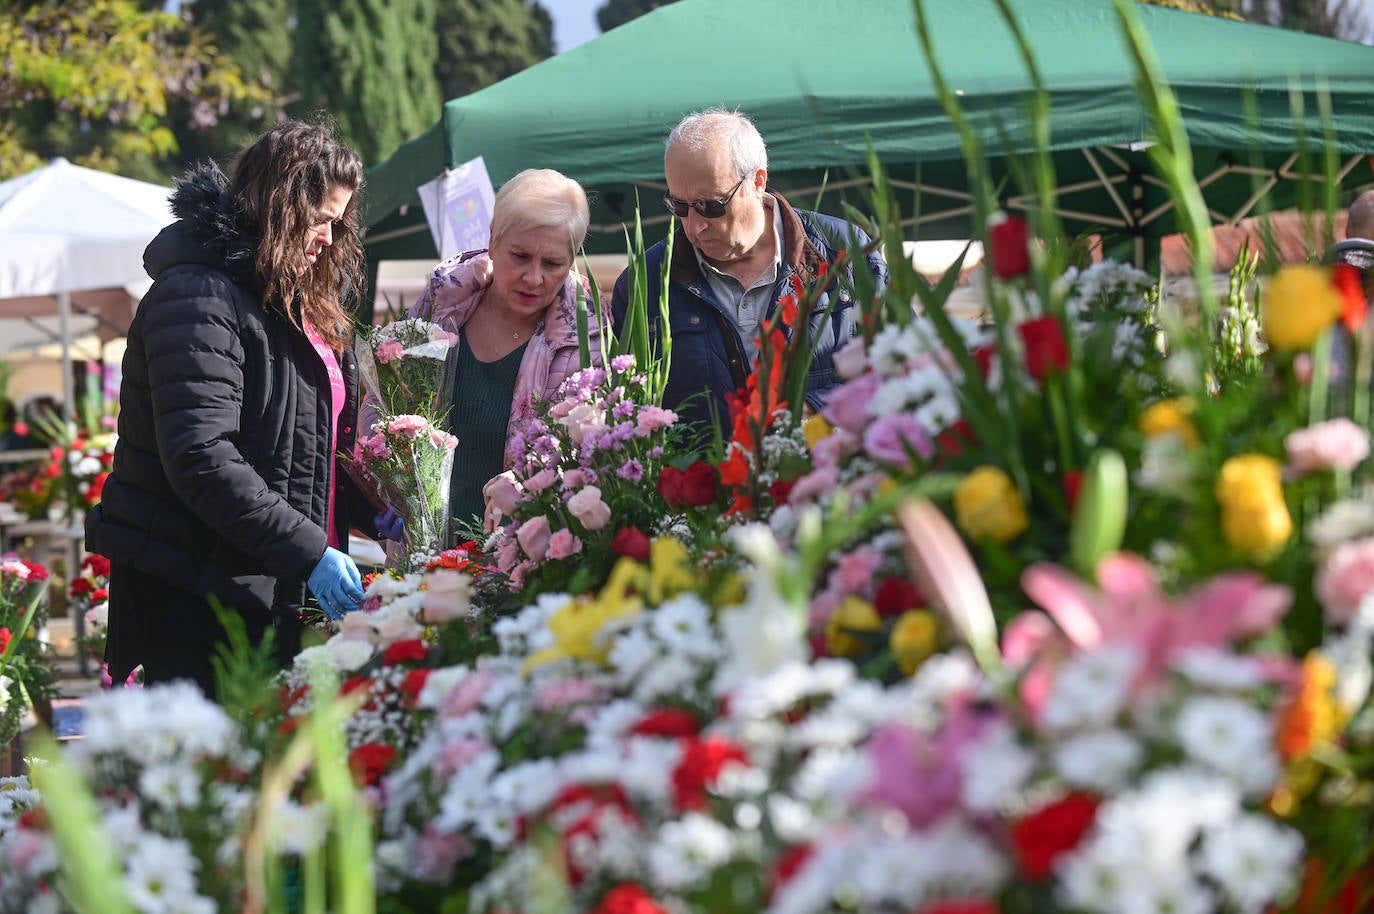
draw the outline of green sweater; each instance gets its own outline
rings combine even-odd
[[[522,345],[495,362],[479,361],[469,347],[465,332],[461,328],[452,406],[448,419],[449,430],[458,437],[451,477],[450,516],[462,525],[474,520],[480,525],[485,509],[483,488],[490,479],[504,471],[506,440],[517,373],[527,344]]]

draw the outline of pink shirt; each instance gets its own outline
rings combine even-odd
[[[338,421],[346,399],[346,388],[341,368],[336,353],[324,342],[315,328],[302,317],[302,321],[309,340],[325,366],[330,383],[332,419],[331,423],[330,454],[331,454],[327,524],[327,544],[338,549],[340,545],[335,530],[334,518],[335,502],[335,482],[333,476],[333,456],[336,446]]]

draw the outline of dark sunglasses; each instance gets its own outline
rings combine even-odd
[[[727,196],[722,199],[702,199],[690,202],[681,200],[669,194],[665,194],[663,201],[668,210],[674,215],[681,219],[686,219],[689,209],[694,209],[703,217],[709,219],[715,219],[723,216],[729,204],[747,176],[741,178]]]

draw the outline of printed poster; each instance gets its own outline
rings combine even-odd
[[[460,252],[488,247],[491,215],[494,204],[494,192],[483,160],[480,156],[462,165],[448,170],[434,180],[419,187],[418,191],[440,259],[446,259]]]

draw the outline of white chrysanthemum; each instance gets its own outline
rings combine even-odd
[[[1192,758],[1219,773],[1235,780],[1248,795],[1255,796],[1272,789],[1280,773],[1280,767],[1273,749],[1273,725],[1269,717],[1247,702],[1232,698],[1204,695],[1190,699],[1180,711],[1175,724],[1175,732],[1184,751]]]
[[[491,779],[490,790],[492,799],[522,813],[531,813],[549,804],[557,794],[561,785],[558,762],[551,758],[541,758],[530,760],[499,772]]]
[[[1200,855],[1202,871],[1216,881],[1242,914],[1256,914],[1267,909],[1294,886],[1303,859],[1304,843],[1298,832],[1257,815],[1243,814],[1235,819],[1207,830],[1203,836]]]
[[[1139,653],[1128,645],[1107,645],[1074,656],[1061,665],[1056,673],[1043,709],[1043,722],[1052,729],[1062,731],[1083,728],[1099,728],[1109,726],[1123,710],[1130,692],[1130,686],[1139,665]]]
[[[184,762],[159,762],[143,769],[139,776],[139,794],[147,801],[169,811],[191,808],[199,801],[201,789],[200,777],[193,766]]]
[[[146,831],[138,843],[130,849],[125,861],[125,887],[129,900],[138,910],[147,914],[160,914],[185,911],[214,913],[215,905],[197,892],[196,875],[199,865],[186,841]]]
[[[85,759],[102,754],[125,756],[150,764],[162,759],[173,760],[197,755],[219,757],[229,754],[236,743],[237,728],[221,708],[206,698],[199,688],[189,682],[179,681],[135,690],[117,690],[93,694],[84,699],[83,738],[70,746],[74,758]],[[131,732],[139,735],[138,740],[129,740]]]
[[[660,660],[661,653],[659,645],[641,625],[637,625],[617,635],[612,640],[608,658],[616,676],[617,683],[623,687],[629,687],[647,670]]]
[[[680,741],[648,738],[636,738],[628,742],[619,761],[618,780],[631,796],[642,797],[659,804],[666,804],[673,795],[672,775],[681,760],[682,746]]]
[[[1035,769],[1037,762],[1036,755],[1021,745],[1014,728],[1006,721],[997,721],[989,726],[976,743],[965,750],[960,759],[962,772],[961,797],[966,807],[976,813],[992,813],[1003,809],[1020,794],[1022,787]]]
[[[1053,764],[1069,785],[1108,794],[1116,793],[1127,785],[1143,761],[1144,752],[1139,742],[1127,732],[1117,729],[1090,731],[1070,737],[1053,750]]]
[[[329,810],[322,804],[304,806],[288,798],[281,801],[276,807],[272,819],[271,836],[278,850],[294,854],[306,854],[323,846],[329,824]]]
[[[644,671],[634,689],[634,699],[649,704],[660,698],[683,694],[703,674],[699,661],[680,654],[668,653]]]
[[[860,754],[851,747],[823,747],[811,751],[806,754],[792,781],[792,789],[799,798],[815,802],[830,797],[850,796],[868,786],[870,773],[866,755]]]
[[[719,650],[710,617],[710,608],[695,593],[684,593],[661,604],[655,612],[650,615],[651,632],[666,645],[670,653],[682,653],[689,657],[703,660],[718,656]]]
[[[485,751],[478,755],[457,771],[443,787],[443,793],[439,800],[438,811],[432,823],[435,828],[444,833],[456,832],[474,824],[485,811],[489,803],[490,782],[500,763],[500,759],[496,751]]]
[[[585,724],[587,748],[606,747],[618,747],[619,743],[645,714],[645,710],[641,704],[625,699],[616,699],[594,709],[591,717]]]
[[[416,707],[424,709],[437,709],[452,690],[471,675],[471,669],[463,665],[443,667],[432,670],[416,699]]]
[[[697,813],[687,813],[681,819],[667,822],[660,828],[647,853],[649,869],[656,884],[669,889],[685,889],[697,885],[707,878],[718,868],[729,862],[736,849],[736,837],[730,829],[708,817]]]

